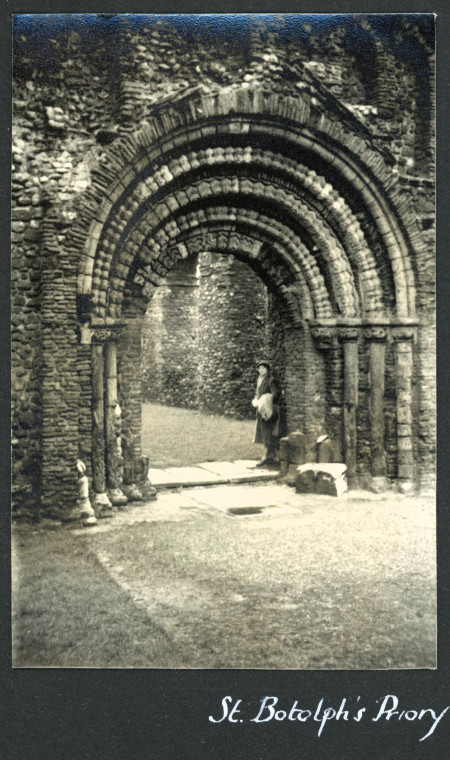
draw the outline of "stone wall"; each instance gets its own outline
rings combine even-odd
[[[249,401],[256,376],[255,367],[257,360],[265,355],[265,331],[267,323],[267,297],[264,285],[248,266],[234,258],[211,253],[201,253],[181,261],[172,269],[154,295],[148,309],[143,326],[143,394],[146,401],[182,407],[200,409],[211,413],[240,418],[252,418],[254,413]]]
[[[231,255],[226,257],[203,254],[199,262],[199,281],[200,285],[199,302],[199,409],[209,412],[242,418],[253,418],[254,411],[250,404],[256,380],[256,363],[264,352],[265,340],[266,292],[261,282],[248,266]]]
[[[89,457],[89,424],[88,349],[79,347],[79,321],[86,320],[91,304],[76,299],[79,249],[87,232],[81,232],[89,203],[95,204],[105,185],[99,182],[100,174],[114,184],[118,170],[109,148],[136,134],[158,106],[178,93],[241,85],[251,91],[258,83],[266,93],[260,104],[270,112],[271,92],[292,97],[293,88],[308,94],[311,110],[316,109],[318,127],[325,115],[353,130],[379,151],[400,181],[399,195],[412,201],[411,227],[419,221],[410,253],[417,294],[416,310],[420,323],[415,348],[417,373],[414,408],[418,418],[416,444],[424,482],[433,476],[435,419],[434,388],[434,68],[433,17],[395,16],[335,17],[327,26],[312,18],[275,17],[270,21],[251,18],[225,33],[213,16],[198,30],[185,19],[117,16],[109,20],[93,17],[89,26],[79,17],[16,17],[14,37],[12,231],[12,349],[13,469],[17,505],[51,504],[55,497],[55,477],[61,478],[60,498],[73,494],[76,456]],[[273,335],[284,334],[283,344],[272,338],[272,351],[285,386],[286,400],[292,398],[290,425],[311,428],[320,423],[335,431],[339,414],[339,351],[330,360],[315,351],[305,331],[276,319]],[[254,345],[242,357],[232,311],[217,335],[227,335],[237,364],[227,361],[229,389],[253,383],[243,360],[265,342],[257,320]],[[387,309],[394,308],[390,278],[372,222],[365,216],[357,194],[344,193],[376,259]],[[393,358],[386,364],[386,442],[388,474],[396,476],[394,401],[392,397]],[[206,341],[202,377],[220,378],[221,352]],[[269,145],[238,133],[218,141],[222,148],[254,140],[254,146],[276,152],[281,148],[276,139]],[[216,319],[224,318],[225,289],[217,288]],[[361,356],[361,393],[365,394],[365,357]],[[229,407],[228,413],[245,415],[243,402]],[[61,446],[72,456],[73,465],[61,463]],[[240,263],[233,260],[229,267],[245,282]],[[212,386],[200,404],[209,409],[214,390]],[[346,190],[341,180],[328,169],[337,190]],[[163,298],[179,299],[181,293],[170,287]],[[42,456],[48,461],[47,476],[41,474]],[[236,315],[248,303],[237,298]],[[283,276],[277,263],[271,277]],[[277,181],[283,182],[286,169],[279,170]],[[181,375],[189,376],[190,368],[182,365]],[[324,167],[318,162],[312,168],[320,174]],[[212,411],[224,410],[223,398]],[[207,336],[201,329],[193,342]],[[361,461],[368,459],[363,445]],[[305,243],[313,247],[304,230]]]
[[[150,402],[190,408],[198,408],[199,365],[199,338],[197,256],[192,256],[187,259],[182,260],[171,270],[155,293],[149,306],[143,326],[142,338],[143,342],[142,354],[143,372],[143,398]]]

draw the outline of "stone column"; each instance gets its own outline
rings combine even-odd
[[[96,331],[91,346],[92,388],[92,482],[94,494],[93,506],[97,515],[103,517],[111,514],[112,506],[106,492],[105,463],[105,433],[104,410],[104,343],[100,340],[102,336]]]
[[[113,338],[105,344],[105,439],[106,461],[106,482],[109,500],[113,506],[124,506],[129,501],[121,489],[121,479],[119,473],[119,459],[118,444],[116,432],[116,412],[118,405],[117,372],[117,344]]]
[[[339,339],[343,342],[344,362],[344,389],[343,422],[344,456],[347,467],[347,476],[349,481],[356,478],[357,444],[356,413],[358,401],[358,340],[359,330],[354,327],[339,328]]]
[[[143,497],[147,500],[154,498],[156,493],[148,479],[148,457],[142,455],[141,433],[142,425],[142,387],[141,330],[146,304],[135,300],[127,313],[122,315],[123,322],[118,347],[118,360],[122,432],[123,472],[123,482],[122,489],[129,501],[140,501]]]
[[[384,479],[386,474],[386,468],[384,442],[384,400],[385,378],[385,345],[387,334],[386,329],[381,326],[372,326],[364,330],[364,335],[369,344],[370,404],[371,448],[371,473],[374,478]]]
[[[413,364],[413,347],[414,329],[410,327],[394,327],[392,331],[392,336],[396,346],[396,371],[397,393],[397,433],[398,455],[398,479],[399,489],[405,493],[412,491],[414,487],[414,462],[412,428],[412,386]]]
[[[325,384],[327,397],[326,424],[326,431],[332,438],[333,461],[342,461],[342,410],[343,406],[342,391],[343,380],[342,357],[342,348],[339,342],[336,326],[330,326],[314,325],[311,330],[311,334],[316,342],[316,348],[325,354],[325,371],[326,375]]]

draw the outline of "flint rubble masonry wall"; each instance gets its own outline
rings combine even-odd
[[[323,32],[319,25],[304,24],[299,38],[290,37],[283,25],[269,29],[258,23],[251,25],[244,38],[185,35],[166,19],[135,24],[124,15],[106,32],[90,32],[77,21],[35,37],[30,24],[16,27],[12,145],[12,337],[13,477],[17,508],[38,509],[39,502],[48,509],[73,497],[73,483],[58,460],[61,447],[70,451],[74,462],[81,455],[89,470],[89,410],[88,348],[80,347],[75,299],[78,262],[69,255],[75,222],[86,197],[95,203],[95,170],[103,168],[110,144],[137,131],[154,106],[187,88],[260,82],[281,92],[293,71],[314,96],[320,111],[321,87],[332,93],[337,114],[341,106],[368,130],[375,145],[391,153],[404,197],[411,197],[414,219],[420,226],[420,246],[412,264],[417,293],[418,337],[415,347],[414,409],[418,428],[415,446],[424,482],[433,480],[435,431],[434,268],[434,53],[426,31],[406,17],[399,18],[396,29],[385,38],[366,16]],[[245,416],[244,401],[238,390],[252,384],[249,367],[266,340],[285,388],[286,399],[292,398],[288,425],[337,429],[340,351],[328,366],[301,331],[274,319],[271,334],[264,337],[264,325],[257,319],[264,311],[262,291],[239,262],[220,259],[221,277],[230,277],[230,286],[201,287],[214,276],[213,251],[205,251],[195,310],[214,312],[216,326],[209,336],[203,327],[196,332],[190,306],[183,305],[180,287],[168,279],[160,303],[160,320],[167,332],[160,346],[144,332],[144,344],[171,357],[165,364],[178,367],[193,388],[199,377],[204,397],[179,386],[186,403],[224,412],[224,402],[212,380],[231,352],[236,359],[224,384],[233,401],[225,412]],[[396,474],[395,371],[392,345],[387,350],[385,407],[387,471],[392,478]],[[159,389],[157,399],[164,400],[163,368],[156,366],[155,373],[144,372],[144,387],[151,396],[150,373]],[[361,442],[359,464],[368,464],[367,421],[362,414],[358,419]],[[133,384],[133,406],[138,404],[139,386],[122,360],[123,385]],[[367,357],[360,353],[360,396],[367,395]],[[170,304],[182,309],[187,327],[183,336],[174,322]],[[203,355],[201,367],[178,361],[181,355]],[[52,240],[45,240],[45,220],[51,208]],[[41,463],[43,454],[53,465],[41,478]],[[43,419],[43,403],[51,400],[54,412]],[[293,358],[292,346],[302,345],[303,360]],[[139,353],[137,345],[128,346],[134,362]],[[227,344],[219,343],[226,322]],[[43,361],[43,346],[47,347],[50,360]],[[60,489],[55,492],[55,476],[60,476]],[[370,244],[371,230],[363,229]]]

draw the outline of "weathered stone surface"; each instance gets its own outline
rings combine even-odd
[[[307,463],[297,467],[297,473],[295,481],[295,488],[298,493],[306,493],[339,496],[347,492],[347,470],[346,465],[339,463],[332,464],[328,463]]]
[[[107,493],[110,501],[113,507],[124,507],[128,503],[128,499],[124,492],[119,487],[114,489],[108,489]]]
[[[289,435],[288,442],[288,461],[292,464],[303,464],[306,460],[306,440],[305,435],[301,432],[294,432]]]
[[[368,485],[368,489],[374,493],[383,493],[389,489],[390,485],[388,479],[384,476],[376,476],[372,477]]]
[[[129,502],[143,501],[143,496],[142,492],[137,486],[132,484],[133,485],[124,485],[121,489]]]
[[[316,443],[317,453],[317,461],[321,463],[327,463],[338,462],[339,460],[336,449],[336,443],[327,436],[325,434],[324,436],[320,436]]]
[[[266,301],[265,289],[256,275],[245,265],[227,256],[201,252],[177,263],[153,299],[143,324],[144,392],[146,400],[177,406],[202,409],[217,414],[250,418],[255,415],[250,403],[256,381],[255,364],[263,350]],[[221,340],[222,335],[228,336],[226,341]]]
[[[298,462],[311,460],[318,435],[327,433],[339,452],[343,416],[351,416],[356,477],[370,472],[374,450],[389,480],[409,481],[416,473],[425,487],[433,480],[435,452],[434,203],[433,55],[432,22],[399,16],[389,40],[365,18],[353,20],[363,43],[353,50],[346,36],[345,18],[330,32],[314,21],[299,36],[286,28],[282,36],[246,21],[245,42],[175,29],[169,21],[141,19],[133,26],[126,16],[97,23],[96,31],[64,25],[58,32],[42,27],[38,55],[26,18],[18,19],[15,41],[12,212],[12,332],[13,467],[15,508],[55,509],[63,502],[73,509],[78,493],[74,465],[80,455],[91,479],[92,427],[89,347],[78,345],[79,315],[115,318],[136,307],[141,318],[153,293],[168,279],[176,260],[203,257],[203,300],[193,308],[182,296],[163,312],[167,335],[144,337],[154,354],[164,355],[165,377],[155,361],[143,377],[149,388],[153,376],[161,394],[191,405],[195,396],[214,412],[245,415],[253,390],[252,362],[262,348],[269,351],[282,381],[282,432],[301,430],[312,442],[292,452]],[[368,337],[359,341],[357,366],[358,406],[344,396],[342,345],[310,339],[309,323],[315,318],[405,316],[414,310],[420,326],[394,345],[387,328],[383,392],[371,393],[377,367],[369,368]],[[137,314],[119,345],[120,391],[127,400],[123,410],[124,466],[131,485],[142,472],[140,459],[141,349]],[[394,213],[383,213],[366,195],[363,173],[369,186],[373,179]],[[404,251],[390,225],[396,215],[408,234]],[[202,326],[192,340],[192,312],[197,309]],[[244,273],[245,261],[254,268],[253,281]],[[338,145],[329,169],[326,151]],[[256,276],[268,286],[268,297],[262,308],[264,290]],[[371,436],[371,415],[377,422],[377,436]],[[339,150],[349,158],[345,166],[338,163]],[[215,251],[220,251],[222,266],[215,268]],[[331,455],[325,445],[318,458]]]

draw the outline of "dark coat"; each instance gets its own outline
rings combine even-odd
[[[268,421],[263,420],[257,411],[256,415],[256,426],[255,430],[254,443],[260,443],[268,447],[273,447],[276,438],[279,433],[279,402],[281,394],[281,390],[278,381],[272,375],[268,374],[263,379],[259,387],[256,388],[255,396],[258,400],[263,394],[271,393],[273,397],[273,405],[274,413],[272,419]]]

